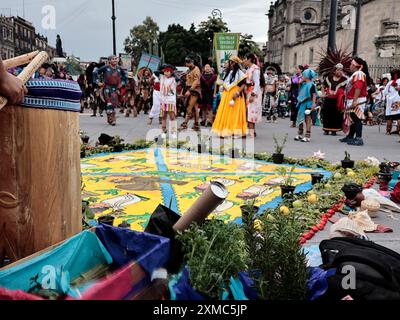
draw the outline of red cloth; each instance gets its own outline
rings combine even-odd
[[[153,86],[154,90],[156,91],[160,91],[160,82],[155,82]]]
[[[352,99],[354,98],[356,89],[360,89],[361,91],[359,97],[359,98],[366,97],[368,96],[367,89],[367,85],[366,81],[360,80],[356,80],[353,84],[350,91],[347,93],[347,97],[348,99]]]
[[[391,200],[396,203],[400,203],[400,183],[397,183],[395,187],[394,188],[393,192],[391,194]]]

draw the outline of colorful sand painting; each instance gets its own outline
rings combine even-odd
[[[256,199],[261,212],[265,208],[277,206],[281,200],[280,195],[280,186],[281,179],[275,171],[279,165],[250,159],[233,159],[223,156],[196,153],[185,150],[154,148],[142,150],[112,154],[101,154],[88,158],[82,159],[82,174],[85,187],[83,198],[92,198],[91,208],[98,217],[107,214],[112,214],[116,216],[114,225],[118,225],[124,221],[130,223],[133,230],[143,231],[151,215],[157,206],[161,203],[180,214],[184,214],[207,187],[210,181],[216,180],[224,184],[229,192],[228,198],[211,215],[223,220],[241,223],[241,212],[240,207],[248,199]],[[311,186],[311,173],[322,172],[328,177],[331,173],[299,166],[294,173],[296,192],[308,190]]]

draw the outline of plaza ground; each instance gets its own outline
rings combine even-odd
[[[285,155],[297,158],[304,158],[312,156],[315,152],[320,151],[325,154],[325,159],[332,162],[341,161],[344,157],[344,152],[348,150],[353,160],[363,160],[369,156],[373,156],[380,160],[387,159],[391,161],[396,161],[400,160],[400,137],[397,135],[387,136],[385,126],[381,126],[380,131],[378,126],[364,126],[364,139],[365,145],[362,147],[350,146],[337,141],[344,136],[342,132],[336,136],[324,136],[320,127],[313,127],[312,138],[311,143],[296,142],[293,138],[297,135],[296,129],[290,127],[289,119],[279,119],[277,124],[267,123],[264,117],[263,122],[257,126],[257,137],[254,144],[255,152],[264,152],[273,153],[274,149],[273,134],[281,141],[287,133],[289,136],[288,143],[284,151]],[[152,133],[151,129],[157,130],[159,127],[158,121],[153,121],[153,125],[147,126],[147,115],[141,114],[136,118],[126,118],[122,115],[118,113],[117,125],[114,127],[107,125],[105,117],[90,117],[91,113],[87,112],[80,115],[81,129],[86,132],[90,138],[93,145],[102,132],[112,136],[119,135],[124,139],[127,144],[144,138]],[[178,125],[182,122],[183,118],[178,118]]]

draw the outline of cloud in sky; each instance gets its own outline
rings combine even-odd
[[[61,34],[64,50],[86,60],[97,60],[99,56],[108,56],[112,51],[111,6],[111,0],[1,0],[1,13],[23,16],[23,2],[25,2],[25,18],[33,22],[38,32],[48,37],[50,44],[55,45],[56,34]],[[122,53],[124,40],[133,26],[141,23],[149,15],[158,23],[161,31],[165,30],[169,24],[178,23],[186,27],[193,23],[197,26],[201,21],[206,20],[213,10],[218,8],[222,11],[223,17],[231,31],[253,34],[256,42],[267,42],[267,18],[266,14],[271,0],[178,0],[115,0],[116,4],[117,51]],[[53,5],[56,10],[56,30],[44,30],[41,26],[42,8],[47,5]]]

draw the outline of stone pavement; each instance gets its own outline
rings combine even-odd
[[[288,156],[299,158],[303,158],[312,156],[314,152],[320,151],[326,154],[326,160],[334,162],[344,159],[344,152],[348,151],[354,160],[362,160],[369,156],[373,156],[381,160],[387,159],[393,161],[400,161],[400,138],[398,135],[392,136],[386,136],[384,125],[380,129],[379,133],[379,126],[364,126],[364,136],[365,146],[361,147],[349,146],[338,141],[344,135],[340,133],[337,137],[331,136],[324,136],[320,127],[313,127],[312,138],[311,143],[297,142],[293,140],[297,132],[295,128],[290,128],[290,124],[288,119],[279,119],[277,124],[266,123],[265,119],[261,124],[257,125],[257,136],[254,147],[255,152],[266,152],[273,153],[274,149],[273,134],[280,140],[284,139],[285,134],[289,134],[288,143],[283,152]],[[95,142],[102,132],[112,136],[119,135],[129,143],[145,138],[150,129],[159,129],[158,121],[154,121],[152,126],[147,126],[147,116],[141,113],[138,118],[126,118],[118,114],[117,126],[113,127],[108,125],[105,117],[90,117],[90,113],[85,113],[80,115],[81,129],[87,132],[91,139],[91,144]],[[178,118],[178,123],[182,123],[182,118]]]

